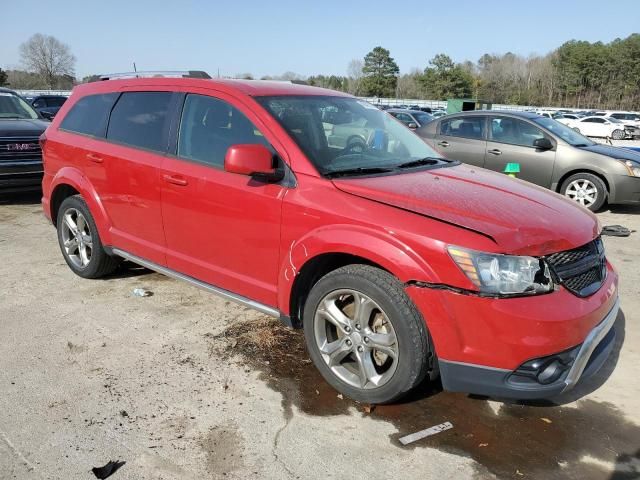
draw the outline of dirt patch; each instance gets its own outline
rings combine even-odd
[[[585,400],[578,401],[577,407],[561,406],[536,406],[494,402],[468,395],[444,392],[437,386],[426,385],[401,404],[381,406],[372,409],[342,397],[324,381],[309,359],[306,351],[302,332],[286,328],[279,321],[265,318],[257,321],[237,324],[212,339],[225,341],[222,348],[217,341],[212,343],[212,350],[229,358],[239,358],[242,363],[260,372],[260,377],[273,389],[281,393],[285,415],[290,415],[292,404],[310,416],[349,415],[354,409],[379,421],[391,422],[398,432],[390,436],[391,443],[399,448],[436,448],[472,458],[500,478],[602,479],[607,477],[606,465],[616,464],[615,479],[640,478],[640,427],[628,422],[613,404]],[[454,428],[405,447],[398,442],[399,437],[445,422],[453,422]]]
[[[206,437],[202,441],[202,447],[207,456],[207,462],[208,470],[212,473],[225,475],[229,472],[240,469],[244,465],[243,456],[243,450],[244,441],[235,424],[228,424],[215,427],[211,429]]]

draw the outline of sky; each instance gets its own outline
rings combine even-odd
[[[544,54],[572,39],[607,42],[640,31],[640,0],[554,0],[520,1],[492,0],[422,1],[418,2],[343,0],[304,1],[272,0],[209,1],[117,0],[59,0],[55,3],[47,0],[0,0],[0,69],[20,68],[19,45],[36,33],[52,35],[68,45],[76,58],[76,76],[131,71],[133,61],[139,70],[206,70],[212,75],[232,76],[248,72],[257,77],[292,71],[304,76],[323,73],[346,76],[349,60],[361,58],[378,44],[390,50],[402,73],[424,68],[436,53],[446,53],[456,61],[476,60],[484,53]]]

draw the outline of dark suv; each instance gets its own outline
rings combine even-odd
[[[57,95],[41,95],[32,98],[28,98],[31,104],[44,118],[49,120],[53,119],[67,99],[67,96]]]
[[[41,149],[39,142],[39,138],[49,125],[33,108],[28,102],[11,90],[0,88],[0,193],[26,189],[40,189],[43,172]]]

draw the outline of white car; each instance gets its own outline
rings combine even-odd
[[[635,113],[629,112],[609,112],[603,117],[609,119],[614,119],[618,120],[624,124],[628,134],[635,138],[640,137],[640,115]],[[632,127],[631,129],[628,127]]]
[[[618,140],[624,139],[627,135],[625,131],[625,124],[614,118],[607,118],[600,116],[590,116],[575,120],[571,120],[565,124],[585,136],[611,138]]]

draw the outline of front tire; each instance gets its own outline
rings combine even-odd
[[[612,138],[616,140],[620,140],[625,138],[625,134],[624,130],[617,129],[612,132]]]
[[[64,259],[72,271],[83,278],[99,278],[113,272],[119,264],[119,259],[109,256],[104,249],[96,227],[94,219],[87,205],[79,194],[65,199],[60,206],[57,217],[57,230],[59,243]]]
[[[586,207],[590,210],[595,212],[604,206],[608,193],[605,183],[598,176],[588,173],[578,173],[571,176],[564,181],[561,188],[561,193],[567,197]]]
[[[368,265],[348,265],[331,272],[323,277],[313,286],[305,305],[303,319],[305,339],[310,356],[325,380],[340,392],[359,402],[377,404],[393,402],[406,394],[423,380],[428,372],[433,350],[425,321],[396,278],[387,272]]]

